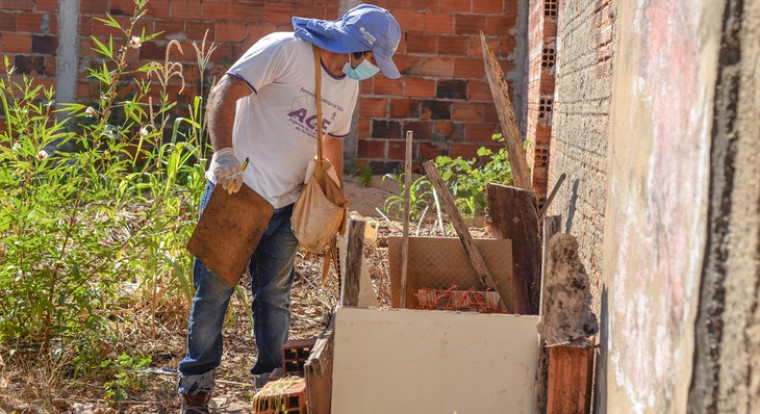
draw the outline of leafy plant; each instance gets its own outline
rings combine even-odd
[[[148,377],[146,368],[152,361],[151,356],[137,355],[130,355],[124,352],[114,360],[107,360],[101,363],[101,367],[114,371],[113,379],[104,383],[105,395],[106,402],[117,403],[127,401],[130,391],[145,390]]]
[[[368,164],[363,166],[360,166],[353,161],[349,163],[345,169],[345,173],[354,176],[358,178],[359,185],[363,188],[369,187],[372,181],[373,171],[372,167]]]
[[[441,177],[446,181],[449,188],[456,201],[458,207],[466,216],[472,216],[481,213],[486,204],[485,197],[486,185],[490,182],[501,183],[507,185],[512,184],[512,172],[506,149],[502,147],[495,154],[490,148],[480,147],[477,152],[478,158],[473,158],[465,161],[462,157],[453,158],[446,156],[438,156],[435,161],[436,166],[441,172]],[[497,142],[505,141],[501,134],[496,134],[491,138]]]
[[[364,188],[369,187],[372,181],[373,171],[371,166],[369,165],[368,165],[361,169],[361,170],[359,174],[359,180],[360,186]]]
[[[409,195],[410,205],[409,214],[411,220],[416,220],[424,209],[434,203],[433,197],[432,186],[426,176],[422,176],[410,182]],[[399,218],[403,217],[404,207],[404,195],[406,191],[406,177],[405,173],[389,173],[383,176],[382,180],[390,179],[396,182],[402,189],[402,193],[398,195],[393,195],[386,199],[383,207],[386,214]]]

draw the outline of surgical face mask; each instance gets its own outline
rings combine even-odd
[[[351,65],[351,58],[349,53],[349,60],[344,66],[343,71],[348,77],[359,81],[367,79],[379,73],[380,69],[375,65],[365,59],[355,69]]]

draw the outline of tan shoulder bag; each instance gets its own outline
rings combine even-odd
[[[309,162],[302,192],[294,206],[291,221],[292,227],[301,246],[308,251],[319,254],[330,242],[333,235],[344,233],[348,201],[344,194],[333,165],[323,155],[322,107],[321,102],[321,68],[320,49],[313,45],[315,64],[316,82],[317,132],[317,153],[315,158]]]

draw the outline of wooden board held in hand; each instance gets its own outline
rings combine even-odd
[[[187,245],[187,249],[211,270],[233,286],[237,285],[273,214],[274,208],[270,203],[245,184],[237,193],[230,194],[220,186],[216,186]]]

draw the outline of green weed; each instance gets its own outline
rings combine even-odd
[[[453,158],[446,156],[437,156],[435,163],[455,199],[457,206],[464,216],[471,216],[482,213],[486,204],[485,195],[486,185],[491,182],[507,185],[512,185],[512,172],[506,149],[501,147],[497,153],[485,147],[480,147],[477,152],[478,157],[466,161],[461,157]],[[496,134],[491,138],[497,142],[503,142],[502,134]]]
[[[418,219],[423,210],[434,203],[432,186],[426,176],[422,176],[410,182],[409,191],[410,208],[409,210],[410,220],[414,220]],[[396,182],[402,189],[402,193],[398,195],[393,195],[386,199],[383,207],[386,214],[398,218],[403,217],[404,205],[404,195],[406,191],[406,177],[405,173],[389,173],[383,176],[382,180],[390,179]]]
[[[110,403],[118,403],[127,401],[129,397],[129,392],[143,390],[147,387],[148,375],[146,368],[152,361],[151,356],[137,355],[130,355],[124,352],[114,360],[105,360],[100,366],[113,372],[113,379],[104,383],[105,395],[105,400]]]

